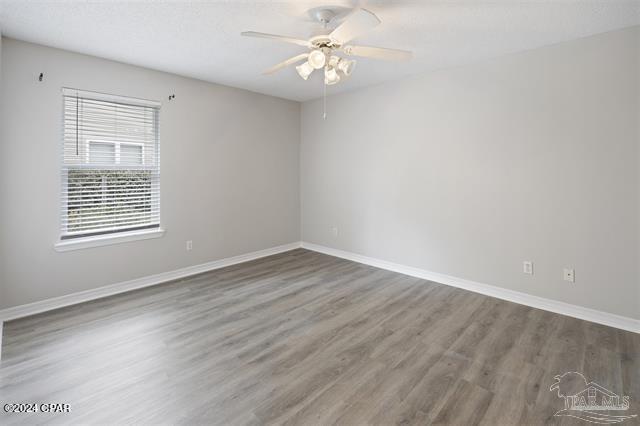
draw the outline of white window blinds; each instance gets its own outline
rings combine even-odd
[[[63,89],[63,111],[64,118],[61,199],[61,239],[83,237],[159,227],[159,186],[160,182],[158,120],[160,103],[155,102],[100,94],[72,89]]]

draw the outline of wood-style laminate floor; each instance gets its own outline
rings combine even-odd
[[[587,424],[574,419],[553,417],[564,405],[555,392],[548,391],[556,375],[575,370],[608,389],[631,397],[631,408],[623,414],[640,413],[640,335],[550,313],[305,250],[296,250],[161,285],[5,323],[3,357],[0,367],[0,402],[70,403],[71,414],[7,414],[0,411],[0,423],[235,424],[449,424],[456,425]]]

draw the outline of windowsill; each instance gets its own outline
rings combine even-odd
[[[117,244],[140,240],[159,238],[163,236],[165,231],[162,229],[155,229],[151,230],[145,230],[126,232],[115,234],[89,237],[58,241],[54,246],[54,249],[59,252],[71,251],[108,245]]]

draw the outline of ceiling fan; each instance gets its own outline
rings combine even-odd
[[[347,56],[353,56],[395,61],[410,60],[413,54],[409,51],[376,47],[352,45],[347,43],[378,26],[382,22],[374,13],[365,9],[355,9],[341,24],[328,34],[317,35],[305,40],[292,37],[269,34],[251,31],[241,32],[242,36],[265,38],[298,45],[308,48],[310,51],[290,58],[266,70],[263,74],[272,74],[288,66],[306,60],[295,68],[302,79],[307,80],[314,70],[324,69],[324,79],[325,85],[331,85],[339,83],[342,78],[351,76],[357,61],[337,56],[336,53],[341,53]],[[315,12],[315,16],[325,29],[337,13],[329,9],[320,9]]]

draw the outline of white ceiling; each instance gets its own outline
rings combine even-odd
[[[292,66],[269,77],[260,72],[280,61],[304,51],[302,47],[267,40],[241,37],[239,32],[249,30],[306,38],[320,28],[307,14],[308,9],[324,5],[361,6],[375,12],[383,22],[373,32],[355,41],[359,44],[414,50],[415,59],[405,64],[360,59],[350,80],[328,88],[329,94],[375,84],[430,70],[461,65],[492,57],[640,24],[640,0],[572,0],[362,1],[209,1],[205,2],[161,1],[52,1],[0,0],[0,28],[5,36],[101,57],[299,101],[317,98],[322,95],[322,83],[318,72],[308,82],[300,79]]]

